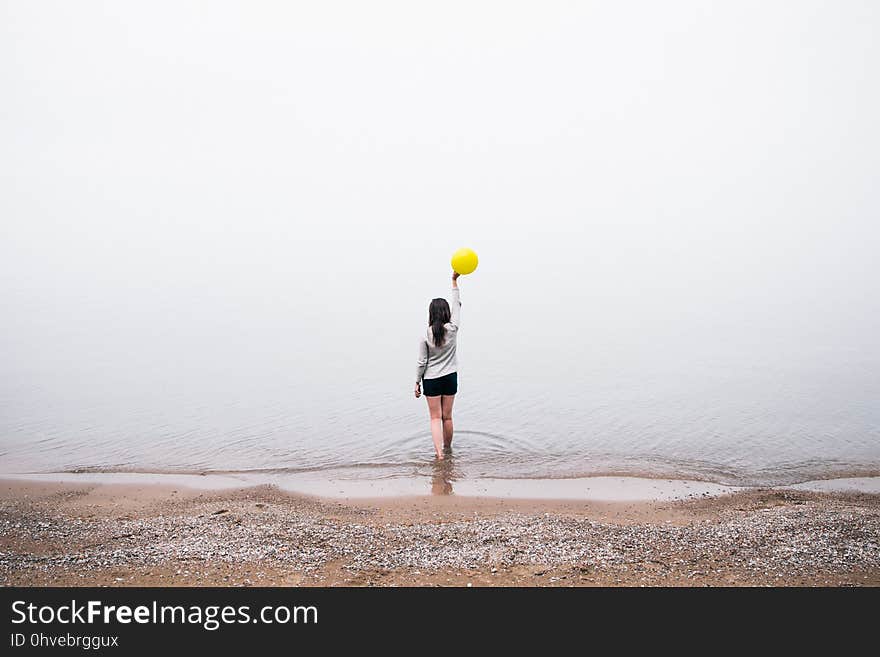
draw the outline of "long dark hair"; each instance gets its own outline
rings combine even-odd
[[[429,318],[428,322],[433,334],[434,344],[437,348],[441,346],[445,343],[446,330],[444,325],[451,320],[451,313],[449,305],[445,298],[434,298],[429,305]]]

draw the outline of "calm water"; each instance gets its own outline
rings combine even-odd
[[[36,2],[11,7],[0,84],[5,93],[0,134],[0,471],[334,472],[369,479],[432,474],[426,402],[412,397],[417,341],[430,299],[449,291],[449,256],[464,245],[480,254],[479,270],[464,279],[454,468],[459,479],[572,477],[591,473],[656,474],[735,484],[778,483],[880,471],[880,186],[880,84],[876,37],[880,24],[874,3],[827,3],[815,12],[763,7],[759,16],[731,2],[696,15],[690,7],[645,2],[638,20],[616,3],[552,3],[436,13],[429,18],[359,2],[343,13],[308,3],[211,11],[78,8],[50,21]]]
[[[726,333],[675,325],[582,336],[553,322],[500,335],[488,318],[493,308],[488,292],[473,288],[464,294],[465,314],[460,349],[460,389],[455,408],[455,477],[539,478],[614,473],[684,476],[732,484],[786,483],[880,469],[880,367],[862,346],[815,337],[814,344],[793,343],[785,333],[749,332],[739,326]],[[333,330],[334,320],[303,325],[285,341],[279,334],[253,334],[269,320],[258,315],[252,322],[240,320],[218,330],[224,339],[208,341],[199,329],[175,318],[157,322],[150,341],[138,347],[126,340],[138,314],[99,330],[100,321],[76,330],[61,327],[45,344],[48,355],[12,360],[2,384],[2,468],[5,472],[95,470],[202,472],[216,471],[281,473],[330,470],[339,477],[374,478],[432,474],[432,450],[424,399],[414,400],[411,391],[415,354],[410,326],[369,337],[374,348],[366,351]]]

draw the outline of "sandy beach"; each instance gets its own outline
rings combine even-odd
[[[0,583],[6,586],[80,585],[137,586],[169,585],[422,586],[553,586],[880,585],[880,494],[782,489],[754,489],[714,495],[705,493],[676,499],[609,501],[598,499],[522,499],[451,495],[332,499],[293,494],[268,485],[213,490],[173,484],[69,482],[3,479],[0,484]]]

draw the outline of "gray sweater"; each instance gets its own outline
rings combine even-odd
[[[461,306],[459,288],[453,287],[450,307],[451,317],[449,322],[445,324],[446,331],[444,344],[439,347],[434,346],[433,334],[430,325],[427,329],[425,335],[419,339],[419,354],[417,366],[417,384],[421,382],[422,378],[429,379],[438,378],[457,371],[456,349],[457,335],[460,324],[460,310]]]

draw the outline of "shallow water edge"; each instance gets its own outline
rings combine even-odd
[[[493,498],[624,502],[645,501],[670,501],[722,495],[759,488],[770,489],[790,489],[820,492],[857,492],[880,495],[880,476],[834,478],[767,487],[731,486],[696,480],[622,476],[599,476],[562,479],[511,479],[489,478],[458,480],[445,477],[441,466],[434,477],[413,476],[378,479],[355,479],[340,477],[317,476],[313,473],[273,474],[257,473],[192,474],[132,472],[45,473],[1,473],[0,480],[50,483],[172,486],[206,491],[236,489],[262,485],[273,485],[284,491],[317,497],[334,499],[444,495]]]

